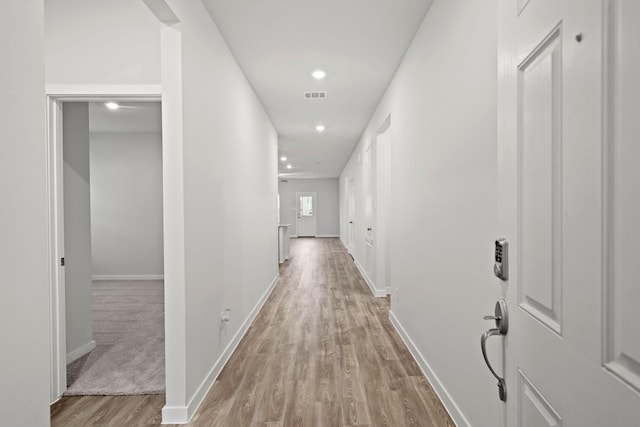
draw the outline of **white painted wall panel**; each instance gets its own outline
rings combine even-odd
[[[91,134],[91,218],[92,240],[92,272],[94,276],[155,276],[163,274],[162,190],[162,142],[160,133],[140,133],[100,132]]]
[[[2,12],[6,18],[0,28],[0,51],[5,59],[0,70],[0,91],[2,98],[0,105],[0,249],[0,341],[0,422],[4,425],[27,426],[48,426],[50,417],[49,404],[50,391],[49,330],[49,275],[48,240],[47,167],[46,163],[43,30],[43,2],[39,0],[3,1]]]
[[[391,199],[389,229],[390,270],[392,312],[421,356],[423,368],[431,371],[436,388],[451,411],[458,425],[501,425],[501,411],[493,378],[486,368],[480,352],[479,337],[492,324],[481,319],[491,312],[501,292],[492,275],[493,242],[496,237],[496,159],[497,1],[455,1],[435,0],[395,76],[341,176],[341,219],[342,239],[346,242],[346,219],[345,177],[356,176],[356,208],[362,212],[364,206],[362,188],[357,182],[362,172],[358,160],[387,117],[391,115]],[[364,237],[356,235],[355,257],[364,262]],[[355,219],[362,221],[361,212]]]
[[[226,347],[278,273],[277,248],[277,134],[263,108],[205,8],[200,2],[169,1],[180,22],[182,62],[181,76],[184,173],[184,219],[186,342],[186,404],[199,393]],[[227,308],[232,309],[225,333],[219,332],[220,312]],[[168,405],[176,405],[178,397],[167,395]]]
[[[45,24],[46,84],[160,84],[160,25],[158,21],[141,0],[113,0],[105,1],[69,0],[45,0]]]

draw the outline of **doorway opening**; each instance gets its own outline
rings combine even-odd
[[[164,336],[164,272],[162,135],[160,96],[125,96],[102,97],[75,96],[49,97],[48,111],[52,253],[55,261],[52,273],[51,305],[52,325],[52,379],[51,402],[65,395],[163,394],[165,389]]]
[[[297,237],[316,237],[317,233],[317,201],[315,192],[296,192],[297,216]]]

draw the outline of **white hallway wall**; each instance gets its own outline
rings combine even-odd
[[[0,52],[7,59],[0,68],[0,91],[3,101],[0,105],[0,218],[0,320],[0,340],[2,347],[0,354],[0,420],[3,425],[28,426],[48,426],[50,416],[49,405],[49,285],[47,177],[45,132],[43,17],[43,2],[38,0],[23,0],[2,3],[3,16],[11,17],[0,27]]]
[[[183,119],[185,267],[186,289],[186,401],[178,401],[167,395],[167,406],[179,409],[182,404],[191,414],[221,366],[215,360],[229,355],[227,345],[236,332],[245,330],[245,322],[278,274],[277,253],[277,134],[260,103],[202,3],[173,0],[169,3],[180,22],[182,66],[180,75]],[[231,309],[231,319],[225,332],[219,334],[220,312],[226,308]],[[163,123],[175,124],[177,120],[165,120],[163,115]],[[256,207],[262,212],[259,216],[254,214]],[[163,33],[163,38],[177,35]],[[178,31],[175,27],[166,31]]]
[[[157,278],[163,275],[162,190],[162,138],[160,133],[138,132],[93,132],[90,134],[91,188],[92,274],[98,278]]]
[[[491,324],[481,318],[491,312],[500,292],[491,272],[496,225],[497,111],[496,101],[497,61],[497,1],[435,0],[394,78],[341,176],[341,237],[346,242],[346,176],[356,176],[356,221],[363,220],[362,171],[358,160],[386,118],[391,116],[391,193],[389,243],[392,296],[392,317],[407,339],[412,341],[414,352],[459,425],[490,426],[501,424],[502,406],[498,399],[494,380],[485,366],[479,349],[479,337]],[[357,232],[355,256],[362,260],[365,237]]]
[[[167,400],[164,414],[167,421],[183,421],[194,411],[237,339],[256,308],[277,278],[277,135],[265,112],[201,2],[168,1],[180,23],[170,26],[161,24],[142,1],[134,0],[114,0],[107,3],[75,0],[49,0],[46,6],[47,84],[129,85],[134,86],[163,84],[163,144],[165,265]],[[219,332],[219,313],[226,308],[231,308],[231,320],[223,332]],[[256,205],[261,208],[261,216],[252,215]]]
[[[316,192],[316,205],[314,208],[317,218],[317,236],[332,236],[334,237],[339,235],[339,182],[337,178],[330,178],[328,179],[288,179],[287,182],[279,182],[278,187],[278,192],[280,196],[280,222],[284,224],[290,224],[289,231],[290,235],[297,236],[297,215],[296,192]]]

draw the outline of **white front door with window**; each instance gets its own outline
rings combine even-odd
[[[316,196],[316,192],[296,192],[297,208],[297,233],[298,237],[315,237],[317,233]]]
[[[640,167],[640,86],[636,77],[640,75],[640,3],[636,0],[508,0],[500,2],[499,85],[499,231],[509,242],[509,278],[501,287],[509,309],[509,329],[505,339],[504,365],[494,354],[494,368],[506,378],[505,426],[622,427],[640,426]]]

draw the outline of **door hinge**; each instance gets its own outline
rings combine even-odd
[[[60,266],[65,266],[65,259],[63,256],[60,260]]]

